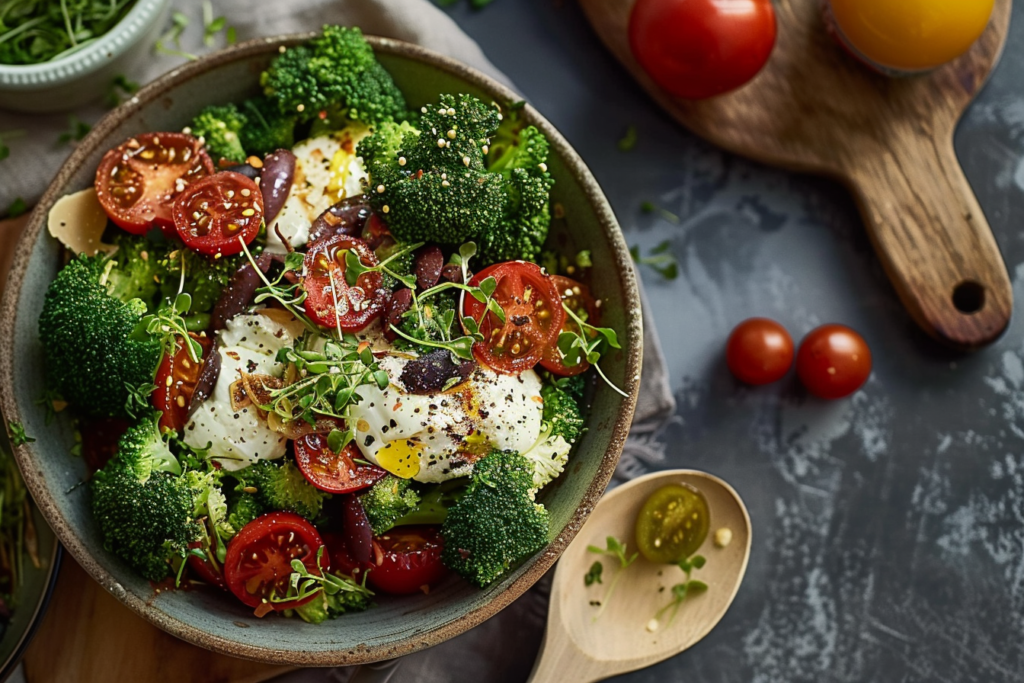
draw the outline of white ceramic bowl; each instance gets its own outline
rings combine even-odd
[[[124,71],[125,65],[138,58],[151,48],[162,28],[170,0],[137,0],[126,16],[109,31],[87,47],[65,57],[45,63],[32,65],[0,65],[0,108],[26,112],[51,112],[68,110],[99,98],[108,92],[115,76]]]

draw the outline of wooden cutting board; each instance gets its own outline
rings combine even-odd
[[[219,655],[184,642],[156,628],[133,613],[100,587],[69,554],[65,553],[54,593],[51,597],[48,610],[23,660],[28,683],[90,683],[175,681],[181,683],[258,683],[291,670]],[[0,222],[0,284],[5,284],[15,245],[27,221],[27,216]]]
[[[967,55],[923,76],[893,79],[875,74],[845,53],[825,30],[820,0],[777,0],[778,41],[767,65],[755,79],[735,92],[703,101],[686,100],[666,94],[644,73],[630,52],[627,30],[634,0],[579,0],[600,38],[659,104],[686,127],[719,146],[768,164],[835,177],[851,189],[877,252],[907,311],[926,332],[950,346],[970,350],[997,340],[1009,323],[1014,298],[1007,270],[983,212],[960,167],[953,148],[953,132],[963,112],[984,83],[1001,54],[1009,26],[1012,0],[998,0],[988,29]]]

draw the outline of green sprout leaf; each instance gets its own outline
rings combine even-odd
[[[600,584],[604,582],[602,580],[603,566],[600,561],[595,561],[591,566],[584,578],[585,585],[589,587],[595,583]]]
[[[24,426],[19,421],[8,421],[8,432],[11,442],[14,447],[18,447],[36,441],[36,439],[27,435]]]
[[[635,148],[638,140],[638,135],[636,126],[631,124],[628,127],[623,137],[617,142],[618,149],[623,152],[628,152]]]

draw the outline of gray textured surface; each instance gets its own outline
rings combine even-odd
[[[767,168],[720,152],[678,127],[657,109],[599,44],[575,3],[568,0],[499,0],[482,12],[472,12],[464,2],[450,13],[583,155],[610,197],[631,244],[651,246],[670,238],[683,272],[672,284],[644,272],[679,403],[677,419],[652,439],[648,462],[634,461],[636,470],[695,466],[730,480],[746,500],[754,523],[754,546],[747,578],[729,614],[709,637],[690,652],[617,681],[1019,681],[1024,669],[1024,525],[1024,348],[1019,317],[999,344],[973,356],[955,356],[934,346],[906,317],[870,249],[851,198],[831,182]],[[861,330],[874,350],[876,369],[868,385],[851,400],[827,404],[807,397],[792,381],[756,390],[739,387],[726,371],[721,351],[731,326],[751,314],[775,317],[798,337],[819,323],[839,321]],[[1024,300],[1024,235],[1017,225],[1024,211],[1024,25],[1016,20],[1002,64],[957,133],[957,150],[1004,253],[1019,301]],[[679,226],[639,213],[639,203],[651,199],[682,217]],[[625,155],[614,146],[628,124],[638,126],[638,148]]]

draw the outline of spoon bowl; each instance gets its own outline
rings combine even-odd
[[[751,543],[750,519],[742,500],[731,486],[713,475],[693,470],[671,470],[647,475],[616,488],[601,500],[582,529],[563,555],[554,576],[545,641],[530,683],[562,682],[570,671],[572,680],[587,683],[649,666],[682,652],[700,641],[723,617],[737,593],[747,567]],[[634,526],[638,512],[648,497],[662,486],[674,483],[688,484],[705,495],[710,513],[710,532],[696,554],[706,557],[706,564],[690,576],[707,584],[707,592],[687,597],[670,624],[668,609],[655,630],[648,630],[648,625],[657,610],[670,603],[672,586],[685,580],[684,572],[674,565],[651,563],[641,555],[625,572],[600,616],[598,606],[618,570],[618,561],[610,555],[599,556],[587,550],[588,544],[604,548],[609,535],[627,544],[627,556],[636,552]],[[603,583],[586,586],[583,579],[596,559],[604,564]],[[714,544],[715,531],[724,528],[731,530],[732,540],[723,548]]]

